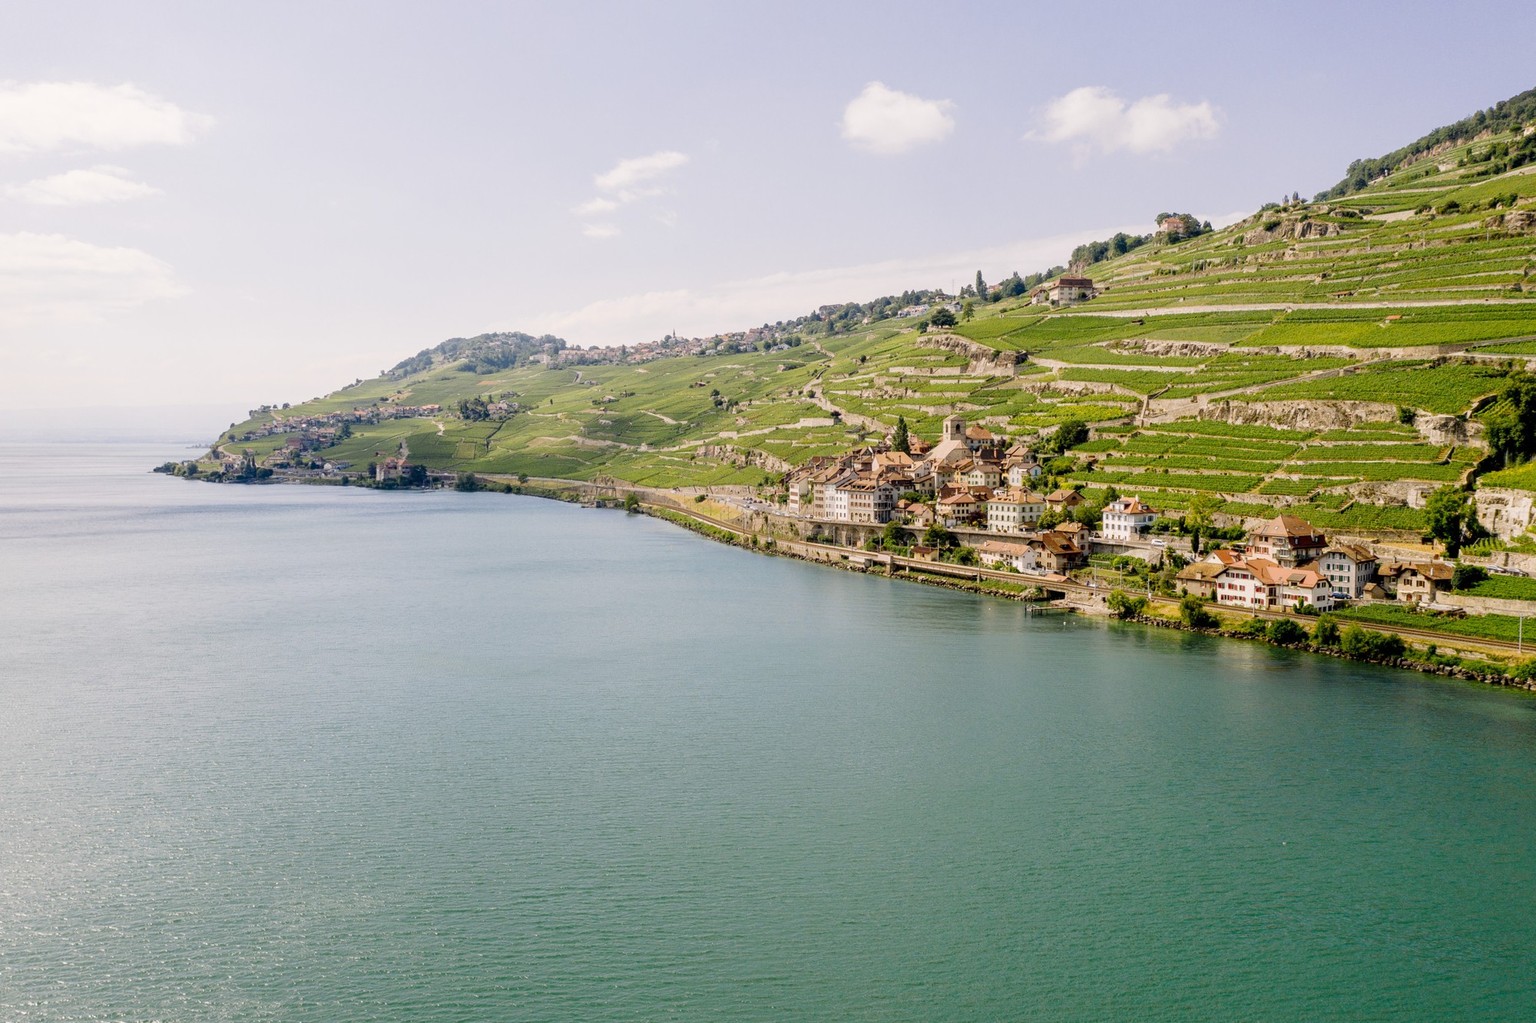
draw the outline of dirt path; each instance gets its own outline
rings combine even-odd
[[[665,423],[671,425],[680,425],[678,421],[660,413],[650,410],[641,410],[646,414],[659,419]]]

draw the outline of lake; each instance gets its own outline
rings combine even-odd
[[[189,483],[145,471],[189,452],[175,445],[5,445],[0,458],[0,1020],[1420,1020],[1526,1018],[1535,1004],[1536,698],[1262,646],[1080,618],[1030,617],[1021,604],[807,565],[720,546],[658,520],[505,495]]]

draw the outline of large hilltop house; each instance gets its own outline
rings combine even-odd
[[[1079,276],[1064,275],[1037,287],[1031,294],[1031,303],[1037,305],[1061,306],[1091,299],[1096,296],[1097,292],[1092,279]]]

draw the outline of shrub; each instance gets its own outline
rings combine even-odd
[[[1340,630],[1334,617],[1328,614],[1324,614],[1319,618],[1313,631],[1313,643],[1319,648],[1334,648],[1338,646],[1340,641]]]
[[[1182,621],[1187,627],[1198,630],[1215,628],[1220,623],[1215,615],[1206,609],[1204,602],[1200,598],[1193,595],[1187,595],[1180,601],[1180,616]]]
[[[1389,660],[1401,657],[1406,649],[1405,643],[1399,636],[1368,631],[1352,625],[1344,629],[1340,637],[1340,647],[1347,656],[1364,660]]]
[[[1269,622],[1266,631],[1266,637],[1269,642],[1283,646],[1292,646],[1299,645],[1307,641],[1308,635],[1304,627],[1289,619],[1281,619]]]
[[[1116,589],[1108,597],[1106,603],[1109,611],[1117,618],[1124,619],[1140,616],[1145,610],[1147,605],[1147,599],[1141,596],[1129,594],[1122,590]]]

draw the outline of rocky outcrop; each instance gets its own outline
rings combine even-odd
[[[1414,424],[1422,438],[1428,443],[1444,446],[1451,445],[1481,444],[1484,440],[1485,429],[1482,424],[1460,419],[1454,416],[1442,415],[1419,415]]]
[[[741,467],[752,466],[779,473],[786,472],[793,468],[792,464],[785,460],[756,449],[742,449],[726,445],[701,445],[697,450],[701,456],[730,462]]]
[[[1199,418],[1238,424],[1254,424],[1311,432],[1346,428],[1364,423],[1396,421],[1396,407],[1382,403],[1351,401],[1290,401],[1246,402],[1226,400],[1199,409]]]
[[[1480,487],[1474,494],[1478,520],[1486,529],[1501,537],[1510,538],[1524,534],[1536,519],[1536,494],[1526,491],[1493,487]]]
[[[1509,233],[1519,233],[1536,232],[1536,211],[1525,209],[1517,209],[1497,214],[1487,218],[1482,222],[1484,227]]]
[[[967,372],[975,375],[1016,377],[1018,364],[1026,360],[1023,353],[999,351],[958,335],[945,333],[927,336],[925,344],[962,354],[969,360]]]
[[[1195,358],[1212,358],[1226,353],[1230,350],[1229,346],[1204,342],[1134,339],[1103,345],[1108,351],[1137,352],[1148,355],[1164,357]]]
[[[1340,224],[1318,220],[1283,217],[1276,221],[1260,219],[1243,237],[1243,245],[1254,246],[1278,240],[1301,240],[1332,237],[1343,233]],[[1274,225],[1266,228],[1267,223]]]

